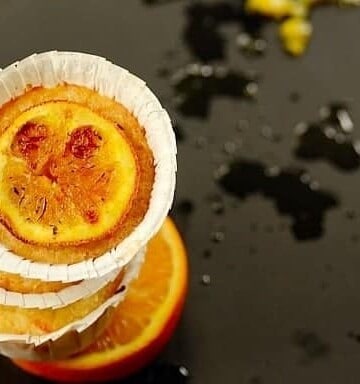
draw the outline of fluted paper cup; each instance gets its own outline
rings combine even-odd
[[[73,264],[48,264],[32,261],[7,249],[4,245],[0,245],[0,271],[19,274],[25,278],[41,279],[45,281],[52,281],[73,282],[93,278],[100,278],[126,265],[134,256],[159,230],[167,215],[173,200],[175,185],[176,163],[176,141],[169,116],[156,97],[141,79],[130,73],[126,70],[98,56],[74,52],[60,52],[54,51],[39,54],[35,54],[11,65],[0,72],[0,106],[21,95],[31,87],[53,87],[63,83],[82,86],[89,88],[120,103],[134,115],[145,131],[146,139],[153,154],[155,164],[155,177],[148,209],[142,221],[129,235],[114,248],[99,257]]]
[[[83,318],[73,322],[53,332],[42,335],[20,334],[0,334],[0,353],[11,358],[17,359],[36,360],[49,360],[62,359],[79,352],[83,350],[91,344],[104,330],[108,324],[111,314],[114,309],[126,296],[129,284],[138,276],[145,256],[145,249],[137,253],[137,254],[126,267],[124,276],[119,286],[127,288],[116,293],[102,304],[95,310],[88,314]]]

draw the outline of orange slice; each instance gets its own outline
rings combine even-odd
[[[111,230],[125,213],[128,208],[137,184],[137,169],[136,156],[126,138],[116,125],[85,107],[74,103],[57,101],[45,103],[34,107],[21,114],[0,138],[0,173],[5,175],[0,192],[1,210],[11,225],[12,230],[21,238],[40,243],[54,243],[84,241],[101,235]]]
[[[170,219],[167,219],[160,232],[149,244],[146,259],[138,279],[132,283],[125,300],[116,309],[112,322],[101,338],[96,341],[89,349],[80,355],[66,361],[52,362],[38,362],[14,361],[14,363],[29,373],[48,379],[64,382],[89,382],[122,378],[131,374],[148,364],[160,351],[172,335],[181,314],[187,290],[187,280],[188,274],[186,253],[183,243],[175,226]]]

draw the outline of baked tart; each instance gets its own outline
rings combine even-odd
[[[126,287],[139,270],[147,242],[157,233],[168,214],[174,196],[176,165],[176,141],[169,117],[145,83],[127,71],[97,56],[70,52],[48,52],[38,55],[33,55],[0,71],[0,353],[16,358],[43,359],[63,357],[87,347],[103,329],[112,310],[126,294]]]
[[[0,111],[0,242],[17,254],[35,261],[53,264],[60,263],[71,264],[101,255],[126,238],[143,218],[148,208],[154,177],[154,158],[145,138],[144,130],[130,112],[120,104],[87,88],[71,85],[61,85],[50,89],[40,87],[32,89],[3,106]]]

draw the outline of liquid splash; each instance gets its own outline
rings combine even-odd
[[[298,124],[295,131],[299,139],[298,145],[295,151],[295,155],[299,158],[310,161],[320,160],[324,160],[328,162],[332,165],[344,171],[352,171],[358,169],[360,165],[360,142],[353,138],[354,125],[349,111],[346,105],[341,103],[333,103],[320,109],[320,120],[310,124],[302,123]]]
[[[240,43],[245,40],[238,37],[237,40],[240,44],[240,48],[244,48],[249,53],[253,53],[258,54],[264,50],[264,40],[259,38],[262,27],[265,21],[262,17],[245,15],[241,1],[224,1],[211,4],[207,4],[196,2],[190,5],[186,10],[186,18],[187,22],[183,34],[183,39],[193,57],[203,62],[209,62],[217,60],[222,60],[225,58],[227,45],[230,39],[225,36],[221,29],[225,25],[233,25],[241,27],[243,32],[242,36],[246,35],[248,39],[246,44]]]
[[[222,171],[218,179],[218,183],[226,192],[243,200],[252,195],[259,194],[268,199],[273,201],[278,212],[282,215],[290,216],[293,220],[291,227],[293,233],[296,239],[301,240],[306,240],[315,239],[321,237],[324,231],[323,224],[325,217],[327,211],[336,207],[339,203],[337,198],[332,193],[325,191],[321,191],[317,182],[311,179],[310,175],[299,169],[294,168],[282,169],[275,167],[267,168],[263,163],[239,159],[228,164]]]
[[[176,107],[182,115],[203,118],[208,117],[213,99],[219,96],[225,96],[235,100],[244,99],[253,100],[257,93],[258,88],[257,83],[258,79],[256,74],[242,72],[220,65],[206,65],[195,63],[182,68],[175,72],[172,78],[172,82],[175,95]]]

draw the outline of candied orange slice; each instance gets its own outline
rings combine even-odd
[[[0,173],[2,177],[0,187],[0,207],[8,226],[17,236],[31,242],[48,244],[52,243],[85,241],[101,235],[116,225],[129,208],[132,197],[137,187],[137,160],[130,144],[117,125],[95,113],[86,107],[71,102],[59,101],[45,103],[31,108],[19,115],[0,138]]]

